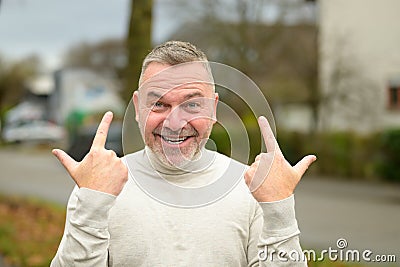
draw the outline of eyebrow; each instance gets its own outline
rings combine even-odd
[[[189,94],[184,97],[186,99],[190,99],[196,97],[204,97],[204,95],[200,92],[195,92],[190,94]]]
[[[199,92],[196,92],[188,94],[183,98],[186,100],[196,97],[204,97],[203,93]],[[147,94],[147,97],[156,98],[161,100],[163,97],[164,96],[159,94],[159,93],[152,91]]]
[[[163,96],[155,92],[152,91],[148,93],[147,96],[148,97],[156,98],[161,99],[162,97]]]

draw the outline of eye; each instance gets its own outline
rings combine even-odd
[[[165,104],[159,101],[158,101],[152,104],[152,111],[158,112],[163,111],[167,108]]]
[[[155,102],[153,106],[156,107],[163,107],[163,103],[161,102],[156,102],[156,104]]]
[[[196,108],[200,107],[200,104],[195,102],[189,102],[188,104],[187,102],[187,107],[190,108]]]
[[[200,111],[201,109],[201,104],[198,102],[194,102],[190,101],[192,102],[187,102],[182,105],[184,106],[182,106],[185,111],[191,113],[195,113]]]

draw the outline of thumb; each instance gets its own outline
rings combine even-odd
[[[67,171],[71,174],[72,170],[77,164],[78,163],[65,152],[63,150],[57,149],[53,149],[52,152],[57,158]]]
[[[315,155],[307,155],[294,166],[294,169],[301,175],[299,176],[303,176],[303,175],[312,163],[317,159]]]

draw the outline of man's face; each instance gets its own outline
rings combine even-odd
[[[142,77],[140,90],[134,93],[134,102],[137,120],[146,145],[153,151],[162,162],[170,166],[180,167],[197,157],[201,149],[205,144],[211,132],[212,126],[216,120],[216,107],[218,100],[218,96],[214,91],[209,77],[204,67],[199,63],[172,66],[153,62],[149,64]]]

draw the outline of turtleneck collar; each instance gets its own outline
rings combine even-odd
[[[182,175],[192,173],[196,173],[201,172],[207,169],[214,161],[217,154],[212,151],[210,151],[204,148],[202,149],[198,158],[194,160],[189,162],[182,167],[168,165],[161,161],[157,155],[147,146],[145,146],[145,157],[149,162],[150,166],[158,172],[158,173],[166,175]]]

